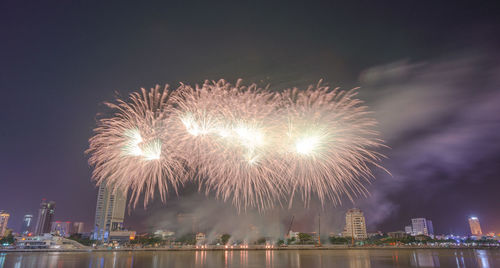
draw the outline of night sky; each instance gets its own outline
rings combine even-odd
[[[426,217],[432,220],[437,233],[468,233],[467,216],[479,216],[484,232],[500,232],[500,51],[500,9],[490,4],[470,1],[348,1],[344,3],[281,2],[277,3],[199,1],[195,3],[162,1],[154,4],[107,3],[87,1],[7,1],[0,1],[0,127],[0,208],[11,213],[9,227],[19,231],[24,213],[36,214],[41,198],[57,201],[55,220],[84,221],[89,229],[93,222],[97,192],[85,154],[96,120],[96,114],[106,110],[102,102],[116,98],[117,91],[122,97],[139,88],[168,83],[175,86],[180,82],[195,83],[223,78],[233,82],[238,78],[277,88],[314,84],[320,79],[345,89],[360,86],[360,96],[375,113],[383,139],[390,148],[382,151],[387,157],[382,163],[393,175],[376,170],[376,178],[368,188],[372,195],[335,208],[327,203],[322,213],[333,231],[340,231],[345,210],[356,205],[365,211],[370,230],[392,231],[404,229],[411,217]],[[140,231],[162,225],[161,221],[179,211],[189,212],[210,206],[237,215],[232,206],[191,191],[189,187],[178,196],[171,195],[166,205],[156,201],[147,208],[139,207],[127,214],[125,225]],[[310,229],[318,206],[313,203],[308,211],[301,206],[280,210],[283,221],[297,214],[297,228]]]

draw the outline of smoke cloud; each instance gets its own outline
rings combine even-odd
[[[413,63],[403,61],[368,69],[360,75],[360,80],[363,88],[370,90],[369,100],[379,122],[382,135],[391,149],[384,153],[389,157],[383,164],[391,172],[392,176],[379,172],[371,188],[372,197],[361,201],[360,205],[364,210],[371,225],[376,226],[384,222],[392,214],[401,213],[401,191],[414,197],[414,204],[431,203],[439,206],[440,200],[439,193],[465,180],[478,183],[488,181],[488,170],[492,172],[499,160],[500,144],[500,68],[497,58],[487,55],[467,54],[427,62]],[[409,215],[430,217],[411,204],[404,208]],[[444,225],[451,224],[441,217],[437,219]],[[451,211],[455,207],[442,208]]]

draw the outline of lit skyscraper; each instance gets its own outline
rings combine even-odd
[[[52,219],[53,219],[55,211],[55,203],[54,201],[46,202],[45,199],[42,199],[39,210],[36,227],[35,230],[35,235],[38,235],[46,233],[50,233]]]
[[[431,220],[427,220],[427,225],[428,235],[432,237],[434,237],[434,233],[433,224]]]
[[[10,214],[5,211],[1,210],[3,211],[0,211],[0,237],[4,237],[6,234],[7,226],[10,215]]]
[[[107,242],[109,237],[110,232],[122,230],[126,206],[126,197],[119,191],[113,192],[113,190],[105,186],[105,182],[99,186],[96,209],[94,232],[94,239]]]
[[[351,237],[354,239],[366,239],[367,237],[365,218],[363,212],[359,209],[351,209],[347,211],[346,216],[346,224],[344,230],[341,234],[345,237]]]
[[[472,236],[482,236],[482,231],[480,225],[479,219],[476,217],[470,217],[468,220]]]
[[[424,218],[413,218],[415,219],[411,219],[412,235],[415,236],[419,235],[432,236],[434,235],[433,224],[432,226],[432,221],[428,220]]]
[[[32,224],[33,219],[33,215],[31,214],[26,214],[23,219],[23,221],[21,229],[21,233],[23,234],[27,234],[31,231],[33,223]]]

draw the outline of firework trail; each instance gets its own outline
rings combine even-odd
[[[383,145],[376,132],[372,130],[376,123],[360,100],[355,98],[355,91],[342,91],[321,85],[311,86],[306,90],[288,89],[281,92],[273,92],[255,85],[243,86],[240,80],[234,85],[222,80],[192,86],[182,84],[177,90],[154,88],[148,92],[142,88],[141,93],[133,93],[127,101],[117,99],[117,104],[107,103],[115,112],[111,117],[100,119],[87,151],[91,156],[88,162],[95,167],[93,177],[98,183],[106,183],[123,191],[130,190],[135,204],[143,192],[145,205],[152,199],[157,187],[163,201],[170,185],[175,191],[187,179],[196,180],[200,190],[208,194],[213,191],[217,197],[231,202],[238,208],[256,207],[260,209],[267,209],[285,200],[292,201],[296,194],[307,204],[313,194],[323,203],[329,200],[338,205],[344,195],[352,200],[355,195],[367,193],[363,183],[372,176],[370,165],[376,166],[381,156],[373,150]]]

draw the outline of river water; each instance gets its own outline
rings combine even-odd
[[[0,253],[0,268],[21,267],[159,267],[267,267],[271,268],[286,267],[303,267],[307,268],[328,267],[348,267],[353,268],[370,267],[374,268],[381,267],[500,267],[500,250],[496,249],[485,250],[463,249],[351,249],[347,250],[276,250],[220,251],[157,251],[83,252],[16,252]]]

